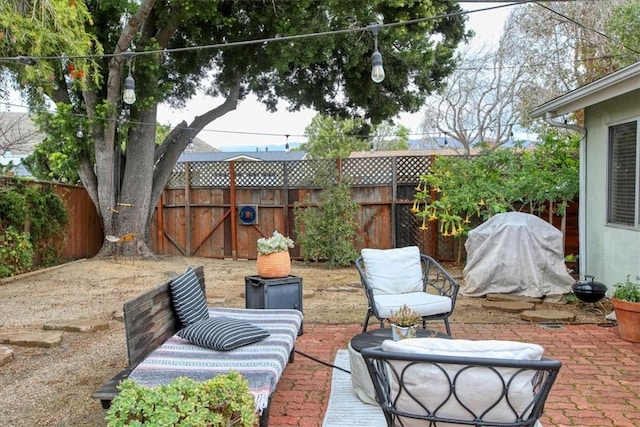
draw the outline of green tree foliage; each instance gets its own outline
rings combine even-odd
[[[37,1],[21,0],[0,1],[0,56],[11,58],[24,57],[39,58],[64,55],[77,58],[76,63],[84,76],[88,76],[97,71],[95,63],[84,58],[86,54],[102,54],[101,44],[89,33],[85,30],[85,26],[92,24],[92,17],[83,1],[57,0],[41,0]],[[26,88],[35,95],[31,100],[39,103],[38,96],[60,89],[52,76],[61,74],[58,63],[40,59],[34,64],[26,65],[17,61],[2,60],[0,64],[12,77],[18,88]]]
[[[342,158],[347,157],[353,151],[369,150],[369,145],[365,137],[360,133],[365,122],[361,119],[340,119],[318,114],[312,120],[305,130],[305,134],[308,135],[308,142],[301,144],[300,149],[308,152],[311,157],[316,158]]]
[[[294,219],[298,245],[301,247],[305,262],[312,262],[325,261],[328,267],[347,266],[352,264],[357,255],[356,246],[358,242],[358,225],[356,218],[359,208],[358,204],[352,200],[349,186],[343,182],[338,184],[332,183],[327,183],[320,194],[318,203],[314,205],[309,199],[302,203],[296,202],[294,209]]]
[[[608,44],[612,53],[613,59],[617,64],[619,68],[630,65],[638,61],[640,54],[640,0],[630,0],[614,8],[612,17],[606,24],[607,34],[611,35],[617,42],[610,40]]]
[[[389,122],[385,122],[372,126],[362,118],[341,118],[318,114],[312,120],[305,130],[305,133],[308,137],[308,142],[301,144],[299,149],[307,151],[313,158],[345,158],[355,151],[366,151],[371,150],[380,151],[409,149],[408,139],[409,131],[405,126],[395,126]]]
[[[61,172],[77,162],[79,176],[100,215],[105,234],[121,235],[134,232],[137,240],[128,248],[139,255],[149,255],[149,225],[158,199],[180,154],[203,127],[235,109],[251,91],[272,112],[283,99],[293,111],[307,106],[328,115],[361,118],[374,125],[404,112],[417,112],[427,95],[436,89],[455,65],[454,50],[467,36],[459,3],[453,0],[373,0],[319,2],[315,0],[233,1],[205,1],[50,0],[52,4],[67,3],[67,8],[53,14],[59,27],[72,20],[66,31],[79,34],[68,39],[76,49],[50,46],[46,52],[32,48],[29,42],[10,50],[0,47],[2,53],[27,55],[56,54],[56,59],[44,60],[51,72],[37,73],[26,67],[13,67],[17,81],[35,107],[52,99],[59,117],[43,122],[48,134],[74,133],[80,120],[86,137],[48,141],[52,146],[37,163],[51,177],[63,176],[72,181],[73,177]],[[156,144],[157,103],[165,102],[176,108],[184,106],[199,91],[226,100],[173,129],[160,144]],[[397,23],[429,17],[433,19],[382,28],[378,37],[388,77],[379,85],[369,79],[373,39],[368,27],[372,22]],[[32,25],[23,9],[8,7],[3,18],[16,25],[10,30],[19,39]],[[137,99],[133,105],[123,104],[121,96],[123,82],[130,70],[135,81]],[[316,33],[329,33],[322,36],[292,39],[288,37]],[[108,53],[93,60],[83,59],[86,53]],[[51,24],[41,24],[40,35],[52,29]],[[105,244],[100,255],[108,255],[113,246]],[[76,142],[80,147],[67,147]]]
[[[0,233],[0,277],[7,277],[23,273],[29,271],[33,264],[33,250],[28,233],[18,231],[15,227],[11,226]]]
[[[0,276],[18,274],[28,270],[36,262],[40,265],[50,265],[56,262],[59,252],[64,247],[66,226],[68,222],[68,216],[65,205],[58,195],[50,187],[34,184],[27,184],[14,180],[0,190],[0,264],[5,265]]]
[[[559,130],[552,129],[543,136],[536,149],[503,148],[483,153],[475,157],[438,156],[427,174],[422,174],[416,193],[412,211],[423,220],[421,229],[427,229],[430,221],[437,221],[440,233],[445,236],[454,236],[467,233],[475,217],[483,221],[496,214],[511,211],[539,212],[545,209],[549,202],[556,203],[556,212],[561,215],[565,215],[567,203],[575,198],[579,190],[578,149],[580,140],[576,135],[562,134]]]
[[[405,150],[409,149],[409,134],[410,130],[406,127],[401,125],[397,126],[389,122],[383,122],[376,126],[373,134],[371,137],[370,149],[374,151],[384,151]]]

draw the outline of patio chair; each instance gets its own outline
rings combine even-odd
[[[451,335],[448,319],[453,312],[459,287],[455,279],[436,261],[427,255],[421,254],[417,245],[408,247],[389,249],[362,249],[361,255],[355,262],[368,303],[362,332],[366,332],[370,318],[373,314],[380,322],[382,328],[385,320],[389,318],[391,314],[405,304],[422,315],[422,325],[425,329],[427,320],[444,320],[447,335]]]
[[[376,398],[384,414],[388,426],[416,427],[421,426],[477,426],[524,427],[541,426],[538,420],[542,415],[545,402],[561,367],[561,362],[542,357],[542,347],[532,344],[509,341],[479,341],[433,338],[418,338],[394,342],[388,339],[381,346],[365,348],[362,353],[375,389]],[[452,351],[444,350],[446,346],[458,347]]]

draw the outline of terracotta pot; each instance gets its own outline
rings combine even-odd
[[[258,275],[264,278],[276,278],[287,277],[291,271],[291,259],[288,251],[283,251],[265,255],[258,253],[257,262],[257,269]]]
[[[640,303],[630,302],[612,298],[611,300],[615,313],[618,326],[618,330],[621,338],[631,342],[640,343]]]

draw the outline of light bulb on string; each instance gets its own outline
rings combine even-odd
[[[122,98],[124,103],[131,105],[136,102],[135,85],[135,81],[131,74],[131,63],[132,53],[129,51],[122,55],[127,59],[128,65],[128,75],[124,81],[124,89]]]
[[[382,56],[378,49],[378,34],[380,25],[376,24],[372,24],[369,28],[372,33],[374,37],[374,52],[372,55],[372,63],[371,78],[374,83],[380,83],[384,80],[385,76],[385,72],[384,72]]]

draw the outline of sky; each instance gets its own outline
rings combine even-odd
[[[282,103],[278,106],[278,112],[271,113],[253,96],[248,96],[237,108],[212,122],[199,133],[197,137],[216,148],[224,148],[224,151],[255,151],[257,147],[268,145],[282,145],[286,143],[305,142],[304,131],[317,112],[308,109],[292,113],[286,111],[286,104]],[[495,9],[476,12],[469,14],[468,27],[476,32],[474,42],[479,44],[496,42],[502,32],[502,25],[512,7],[503,7]],[[158,123],[176,125],[184,120],[189,124],[195,116],[202,114],[214,105],[218,105],[222,100],[202,95],[194,97],[184,109],[176,110],[164,105],[159,106]],[[412,134],[420,134],[421,113],[400,115],[396,123],[408,127]],[[463,9],[471,11],[487,8],[494,8],[499,5],[495,3],[462,3]]]

